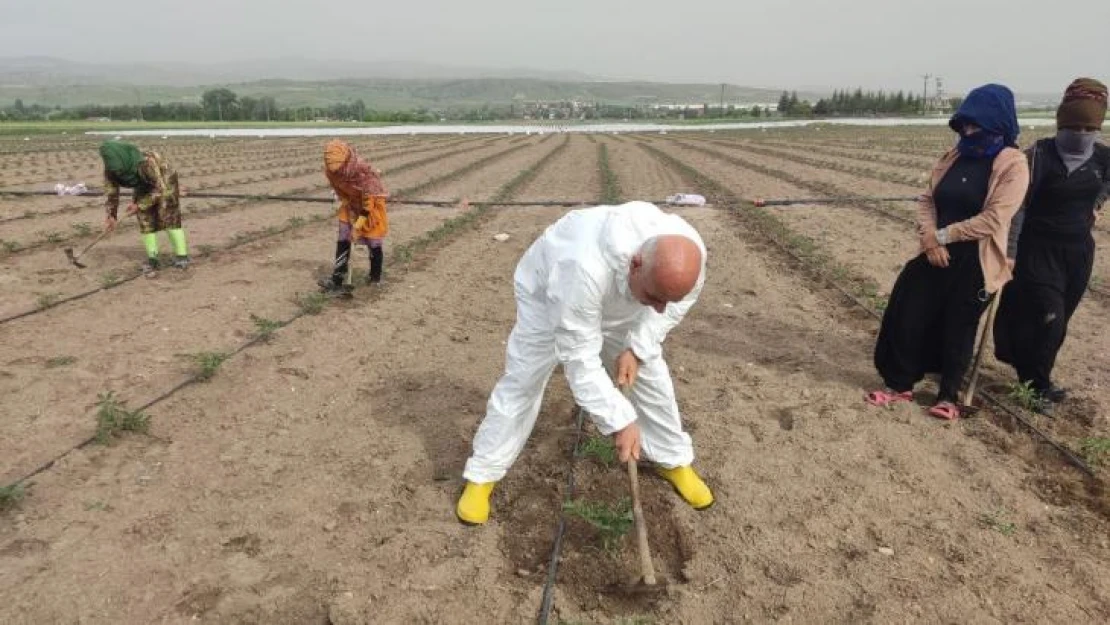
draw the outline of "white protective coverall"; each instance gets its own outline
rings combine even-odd
[[[545,230],[520,259],[513,278],[518,317],[508,339],[505,370],[488,399],[487,412],[473,440],[473,454],[467,461],[462,477],[476,483],[499,481],[520,454],[534,426],[548,381],[557,363],[562,365],[576,403],[588,412],[602,434],[607,436],[629,425],[639,414],[643,456],[665,468],[689,465],[694,460],[691,439],[683,429],[668,366],[662,356],[662,342],[694,304],[704,284],[706,248],[698,232],[680,217],[665,213],[653,204],[636,201],[617,206],[601,206],[571,211]],[[702,267],[695,286],[682,302],[669,303],[662,314],[636,300],[629,291],[628,278],[633,255],[649,237],[667,234],[681,234],[695,241],[702,252]],[[630,347],[641,362],[629,402],[608,375],[618,354]]]

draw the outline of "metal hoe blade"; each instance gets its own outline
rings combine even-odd
[[[68,247],[64,249],[65,253],[70,262],[79,268],[84,268],[87,266],[80,262],[73,252],[73,248]]]
[[[79,268],[85,268],[86,265],[77,260],[103,239],[109,232],[108,230],[104,230],[86,247],[82,250],[80,254],[75,255],[71,246],[64,249],[65,254],[70,262]]]

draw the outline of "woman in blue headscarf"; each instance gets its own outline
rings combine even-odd
[[[939,393],[928,414],[948,421],[959,418],[958,393],[972,356],[979,319],[989,300],[1012,277],[1008,260],[1014,250],[1009,239],[1010,224],[1023,199],[1029,179],[1028,165],[1016,142],[1019,132],[1013,93],[1002,85],[989,84],[971,91],[948,124],[959,137],[957,145],[940,158],[918,207],[919,254],[904,266],[892,290],[874,351],[874,363],[886,387],[867,394],[866,401],[879,407],[912,400],[912,389],[928,373],[940,373]]]

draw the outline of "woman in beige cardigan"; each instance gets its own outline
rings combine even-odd
[[[886,387],[866,394],[867,403],[880,406],[912,400],[912,389],[928,372],[941,374],[937,401],[929,410],[929,415],[948,420],[960,418],[956,397],[972,356],[979,319],[989,300],[1011,277],[1008,236],[1011,221],[1025,195],[1029,177],[1027,162],[1015,143],[1019,132],[1013,93],[1005,86],[990,84],[971,91],[948,125],[959,135],[958,144],[941,158],[933,170],[929,186],[919,205],[920,254],[905,265],[893,288],[874,350],[874,363]]]

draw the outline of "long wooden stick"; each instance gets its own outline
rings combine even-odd
[[[972,374],[966,391],[964,397],[964,406],[971,406],[974,399],[976,387],[985,346],[990,334],[997,309],[1001,296],[1001,292],[997,292],[992,298],[988,308],[986,323],[980,334],[980,339],[972,370]]]
[[[647,530],[640,500],[637,463],[635,459],[630,458],[627,464],[631,487],[633,503],[633,509],[636,527],[641,569],[644,583],[648,585],[656,585],[656,579],[649,548]]]
[[[627,460],[627,469],[630,481],[634,517],[637,535],[637,541],[643,582],[647,585],[656,585],[656,577],[650,553],[646,524],[643,513],[638,480],[638,468],[636,459],[631,457]],[[626,398],[630,398],[632,388],[631,384],[622,388],[623,393]]]

